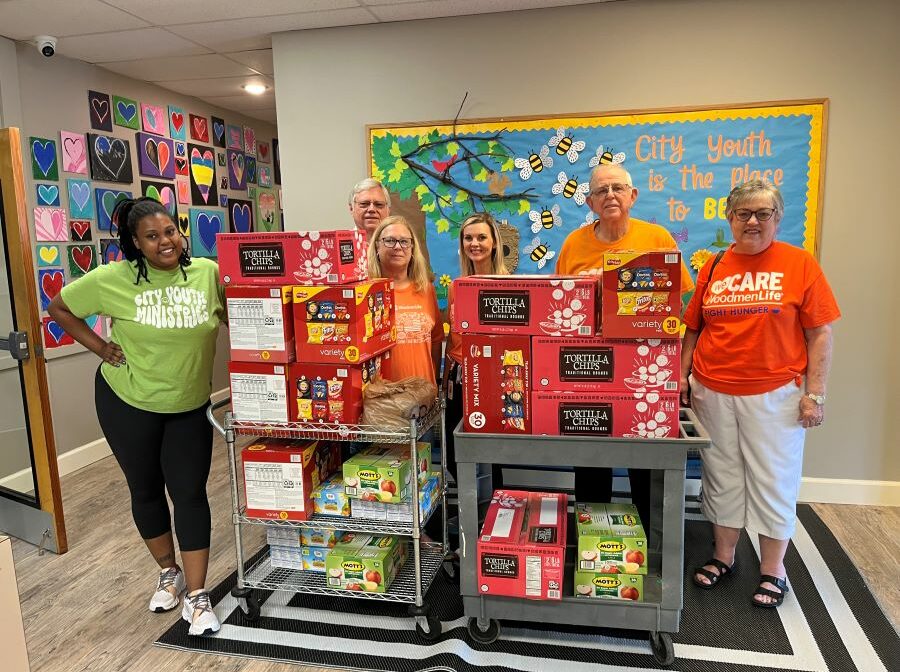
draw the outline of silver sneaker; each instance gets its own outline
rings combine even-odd
[[[157,588],[150,600],[149,607],[150,611],[158,613],[169,611],[178,606],[180,599],[186,588],[186,584],[184,574],[180,567],[176,566],[160,571]]]
[[[183,602],[182,618],[190,624],[189,635],[200,636],[213,634],[219,631],[220,623],[212,608],[208,591],[203,590],[192,595],[186,595]]]

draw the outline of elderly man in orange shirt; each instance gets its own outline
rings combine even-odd
[[[638,197],[638,189],[633,186],[631,175],[620,164],[601,164],[592,171],[590,182],[590,194],[586,202],[598,218],[593,224],[574,231],[566,238],[558,256],[556,270],[557,274],[601,274],[603,253],[609,251],[677,249],[677,244],[671,234],[661,226],[630,217],[630,212]],[[612,494],[612,476],[610,468],[575,468],[575,495],[578,502],[609,502]],[[630,469],[629,474],[633,502],[637,507],[645,526],[649,526],[650,500],[650,470]],[[682,294],[690,292],[695,286],[686,266],[682,264]]]

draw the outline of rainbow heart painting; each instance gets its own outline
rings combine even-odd
[[[244,151],[248,156],[257,157],[257,152],[255,130],[251,127],[243,126]]]
[[[141,103],[141,118],[143,130],[156,135],[165,135],[168,127],[168,116],[166,110],[161,106]]]
[[[99,230],[104,231],[116,232],[117,228],[112,222],[112,214],[115,208],[116,203],[120,200],[132,198],[132,192],[128,191],[97,188],[95,190],[95,196],[97,212],[97,225]]]
[[[88,145],[92,178],[99,181],[131,184],[133,177],[130,144],[128,140],[111,136],[88,133]]]
[[[224,219],[224,213],[220,210],[196,208],[189,209],[191,233],[191,255],[197,257],[209,257],[213,258],[217,257],[216,244],[216,234],[225,232]]]
[[[80,277],[97,267],[97,257],[96,248],[92,245],[73,245],[68,247],[67,252],[69,275],[72,278]]]
[[[253,206],[251,201],[235,199],[229,199],[228,206],[229,228],[232,233],[248,233],[253,231]]]
[[[183,109],[178,106],[168,106],[169,121],[170,137],[175,140],[186,141],[185,115]]]
[[[60,251],[58,245],[50,245],[38,244],[36,248],[38,267],[48,267],[59,266],[60,260]]]
[[[91,189],[89,181],[75,178],[67,178],[69,214],[73,219],[94,219],[94,203],[91,197]]]
[[[60,206],[60,197],[59,186],[55,184],[36,184],[36,202],[38,206]]]
[[[175,163],[174,148],[172,140],[143,133],[136,133],[136,145],[138,149],[139,165],[139,171],[141,175],[149,177],[158,177],[174,179],[175,175]]]
[[[113,121],[116,125],[136,130],[140,129],[140,123],[138,105],[137,101],[119,96],[113,95],[112,100]]]
[[[35,240],[43,242],[51,242],[68,241],[68,231],[66,210],[62,208],[44,207],[35,207],[33,212],[34,220]]]
[[[115,239],[100,239],[100,246],[101,254],[100,258],[101,264],[108,264],[114,262],[123,260],[123,255],[120,246],[119,241]]]
[[[92,235],[91,222],[88,220],[69,220],[70,239],[74,242],[84,242],[92,240]]]
[[[65,283],[65,277],[62,268],[56,268],[52,269],[38,269],[38,280],[41,308],[42,311],[46,311],[51,301],[61,290]]]
[[[188,144],[188,160],[192,202],[195,205],[202,206],[215,205],[218,201],[218,195],[215,174],[214,151],[210,148],[197,145]]]
[[[226,147],[230,149],[234,149],[242,152],[244,148],[243,143],[243,132],[241,126],[228,124],[226,127]]]
[[[105,93],[89,90],[88,93],[88,103],[90,122],[90,126],[92,129],[109,132],[112,132],[112,115],[109,95]]]
[[[67,131],[60,131],[62,164],[62,170],[68,173],[83,174],[87,175],[87,151],[84,135]]]
[[[175,188],[169,183],[157,182],[141,180],[141,191],[144,196],[155,199],[165,206],[167,210],[173,217],[177,217],[177,202]]]
[[[228,169],[228,185],[231,190],[246,190],[247,180],[245,169],[245,157],[243,153],[232,150],[226,150],[227,157],[226,161]]]
[[[190,123],[190,135],[193,140],[204,143],[209,143],[209,130],[207,118],[191,114],[189,115]]]
[[[215,147],[224,148],[226,147],[226,126],[224,120],[213,115],[211,118],[212,138],[212,143]]]
[[[56,144],[54,140],[36,137],[30,137],[29,141],[31,158],[32,173],[34,180],[58,180],[58,166],[56,150]]]
[[[42,320],[42,326],[44,346],[46,349],[60,347],[66,345],[70,345],[75,343],[74,339],[62,329],[54,319],[45,316]]]

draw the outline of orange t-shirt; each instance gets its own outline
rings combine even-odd
[[[415,292],[415,286],[411,284],[404,289],[395,289],[394,296],[396,315],[397,342],[392,351],[391,364],[391,379],[396,381],[415,376],[422,378],[436,384],[436,374],[431,354],[432,344],[443,339],[443,324],[440,319],[434,287],[429,285],[424,292]]]
[[[805,373],[807,368],[807,350],[804,330],[829,324],[840,317],[840,311],[830,287],[818,263],[806,250],[776,240],[764,251],[755,255],[736,254],[730,247],[724,254],[708,282],[713,259],[705,264],[698,277],[700,283],[685,312],[684,321],[689,328],[698,330],[702,302],[703,324],[693,356],[693,373],[703,385],[722,393],[734,395],[755,395],[775,390]]]
[[[556,273],[565,275],[578,274],[600,274],[602,270],[602,256],[604,252],[629,250],[640,251],[677,249],[677,244],[669,232],[661,226],[632,218],[628,232],[620,240],[610,244],[599,241],[595,235],[593,226],[585,226],[569,234],[564,242],[557,258]],[[694,281],[682,259],[682,294],[690,292],[694,287]]]
[[[455,296],[453,283],[449,286],[448,299],[448,318],[451,328],[449,334],[449,342],[447,348],[447,356],[457,363],[462,364],[463,355],[462,350],[462,340],[461,335],[453,330],[453,323]]]

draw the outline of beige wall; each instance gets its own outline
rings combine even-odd
[[[900,58],[896,29],[900,22],[900,4],[892,0],[822,1],[783,0],[636,0],[548,10],[278,34],[273,39],[286,217],[292,228],[325,228],[349,225],[345,196],[350,186],[366,174],[365,124],[453,118],[464,92],[470,92],[463,118],[620,110],[824,97],[831,99],[827,153],[821,261],[844,313],[835,330],[835,359],[829,389],[828,424],[808,437],[805,467],[806,477],[900,481],[900,455],[894,435],[900,407],[898,338],[900,285],[894,256],[900,242],[894,195],[899,151],[896,123],[900,100],[896,71]]]
[[[87,90],[91,89],[124,96],[143,102],[179,105],[187,111],[208,116],[214,114],[229,122],[253,126],[259,139],[276,137],[275,128],[270,124],[211,106],[207,103],[109,72],[100,68],[59,56],[49,60],[40,56],[32,46],[15,44],[0,37],[0,119],[4,125],[17,125],[21,127],[24,144],[30,135],[59,139],[59,130],[84,132],[89,130]],[[102,438],[94,410],[93,395],[94,374],[99,362],[97,357],[78,346],[72,346],[66,355],[49,350],[48,376],[57,450],[60,454]],[[213,390],[227,388],[227,334],[220,332]],[[34,206],[34,188],[30,173],[30,163],[25,163],[28,205]],[[114,127],[113,135],[133,139],[133,130]],[[139,181],[137,157],[133,157],[135,182]],[[18,74],[18,83],[12,77],[6,78],[9,73]],[[60,173],[61,183],[69,175]],[[27,156],[28,148],[25,144],[22,155]],[[18,91],[11,90],[16,83]]]

